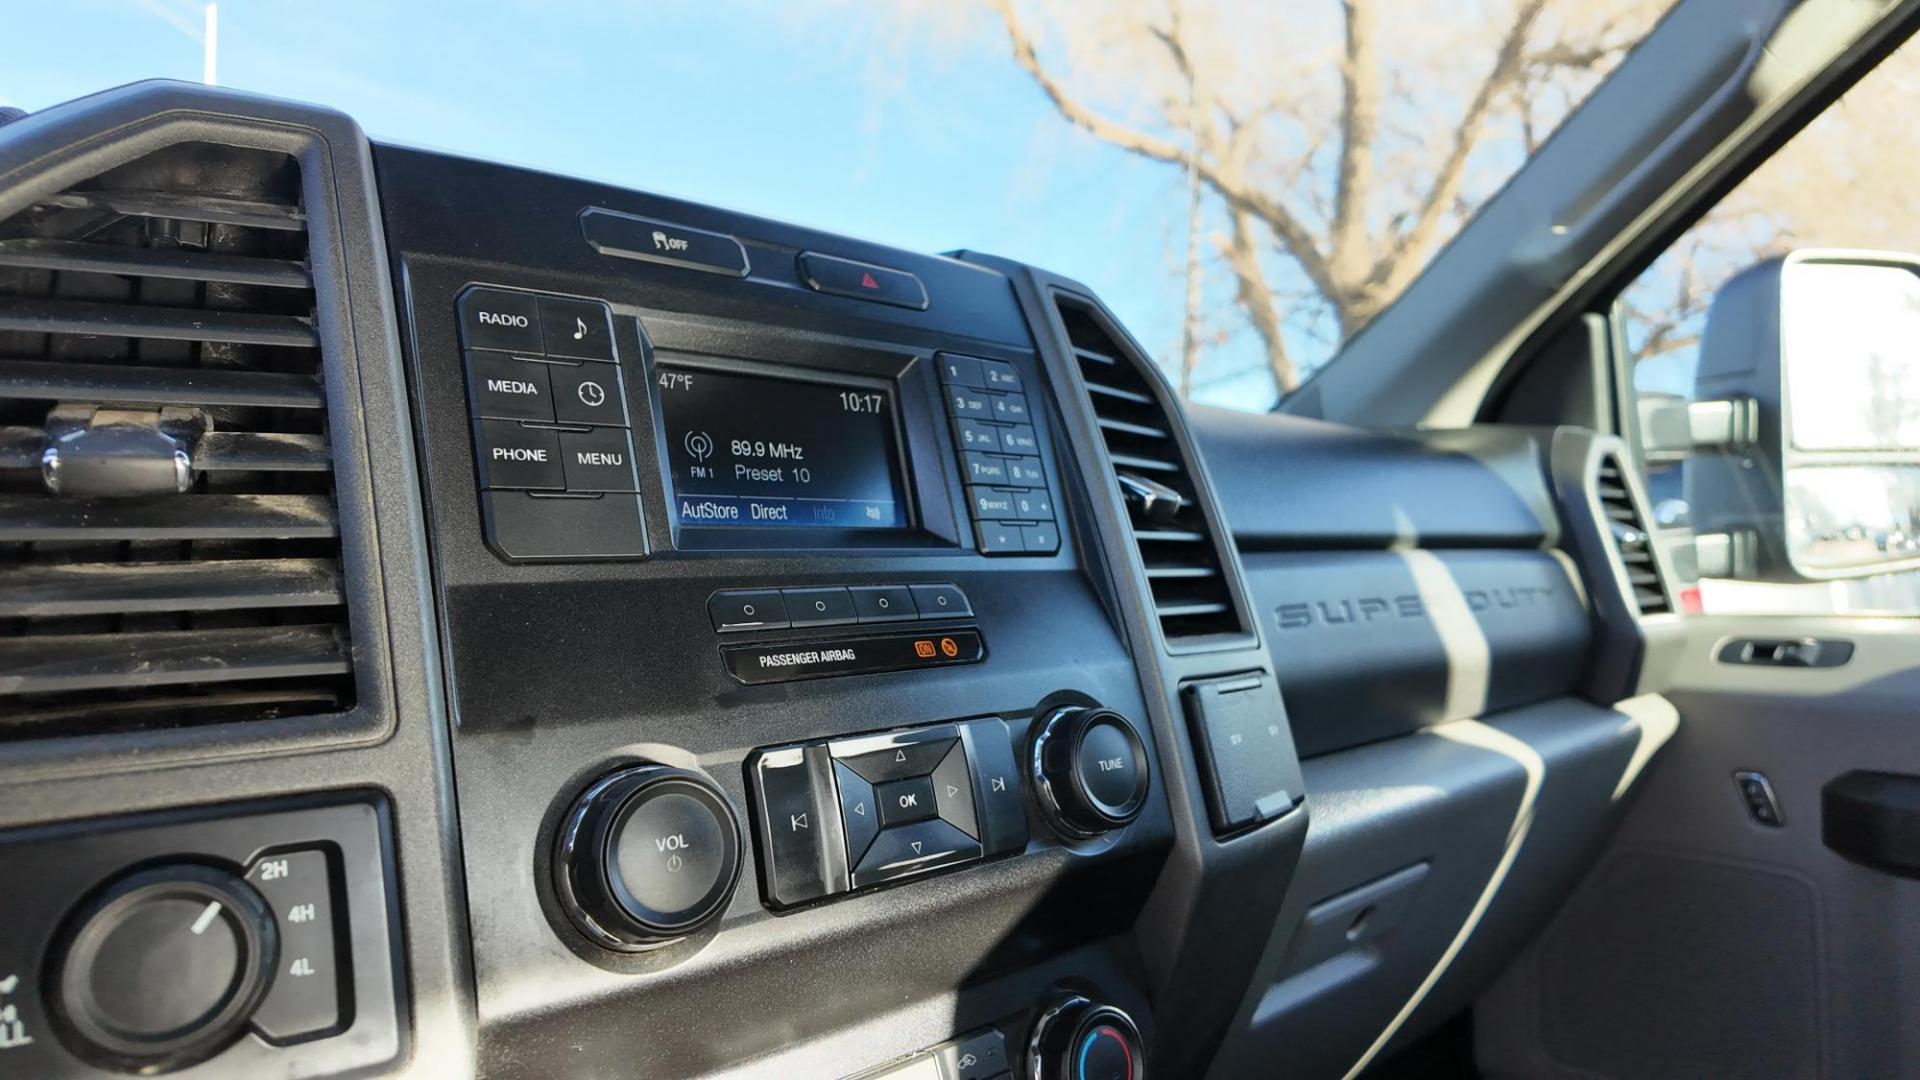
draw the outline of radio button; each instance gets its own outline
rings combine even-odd
[[[910,620],[918,617],[912,593],[904,586],[866,586],[850,588],[850,592],[857,619],[860,623],[871,623]]]
[[[1026,549],[1019,524],[999,521],[979,521],[975,526],[979,549],[985,554],[1024,553]]]
[[[479,424],[479,468],[482,487],[488,489],[526,489],[561,490],[566,484],[561,463],[558,433],[550,429],[530,428],[516,422],[500,420],[482,420]]]
[[[1036,525],[1023,525],[1020,529],[1024,551],[1033,554],[1051,554],[1057,552],[1060,546],[1058,527],[1051,523]]]
[[[955,440],[961,451],[997,452],[1002,450],[1002,432],[1008,429],[964,418],[955,418]]]
[[[1045,475],[1038,457],[1011,457],[1003,459],[1007,470],[1007,482],[1010,486],[1025,487],[1042,487],[1046,485]]]
[[[729,632],[788,628],[789,622],[783,597],[778,589],[760,590],[735,590],[715,593],[708,601],[709,614],[716,631]]]
[[[467,347],[475,348],[540,353],[543,347],[537,296],[533,294],[493,289],[470,288],[459,297],[458,306],[462,336]]]
[[[967,387],[949,386],[945,391],[948,412],[951,416],[966,418],[989,418],[991,413],[989,396],[979,391]]]
[[[781,590],[792,626],[796,628],[850,624],[856,622],[857,617],[851,596],[845,587],[793,589]]]
[[[1011,364],[1001,361],[981,360],[982,386],[990,390],[1016,392],[1022,390],[1022,382],[1017,371]]]
[[[553,393],[554,418],[562,423],[580,423],[623,427],[627,425],[619,368],[594,364],[544,364],[550,370]]]
[[[609,309],[603,302],[543,296],[538,301],[544,351],[549,355],[611,362],[615,360]]]
[[[941,354],[937,359],[941,382],[946,385],[979,388],[983,387],[984,383],[980,365],[982,361],[976,358],[951,354]]]
[[[1009,394],[989,395],[988,400],[993,419],[1011,423],[1030,423],[1030,411],[1026,397],[1018,392]]]
[[[856,865],[880,829],[880,812],[876,803],[874,787],[866,780],[842,762],[834,762],[834,772],[846,837],[848,865]]]
[[[635,492],[637,488],[628,433],[620,428],[598,428],[587,432],[560,432],[559,437],[567,489],[571,492]]]
[[[978,519],[1012,519],[1020,516],[1015,511],[1014,491],[974,487],[969,489],[969,502],[971,514]]]
[[[997,428],[1001,437],[1003,451],[1009,454],[1037,455],[1039,451],[1037,436],[1032,426],[1023,424],[1010,427]]]
[[[466,367],[469,378],[472,410],[475,416],[496,419],[550,421],[554,419],[549,382],[548,365],[516,358],[510,354],[470,350],[466,355]]]
[[[956,586],[948,584],[910,585],[910,590],[921,619],[972,617],[973,613],[968,599],[962,590]]]
[[[1006,459],[988,456],[979,452],[967,451],[962,453],[962,464],[965,475],[965,481],[969,484],[1004,484],[1008,482]]]

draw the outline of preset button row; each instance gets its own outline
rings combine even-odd
[[[965,593],[953,584],[844,586],[720,591],[709,598],[708,609],[715,630],[722,632],[789,629],[933,619],[970,617],[973,613]]]

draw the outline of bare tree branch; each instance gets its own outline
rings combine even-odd
[[[1521,71],[1528,36],[1547,0],[1524,0],[1496,49],[1494,66],[1480,84],[1463,115],[1452,142],[1407,229],[1381,259],[1376,268],[1375,279],[1384,283],[1385,296],[1396,295],[1425,264],[1427,251],[1435,238],[1441,221],[1457,199],[1469,159],[1480,142],[1483,127],[1498,97],[1513,83]]]
[[[1282,393],[1290,391],[1298,384],[1298,371],[1285,345],[1282,316],[1273,291],[1267,284],[1264,268],[1261,264],[1261,246],[1254,217],[1243,209],[1231,213],[1232,227],[1231,241],[1218,237],[1215,242],[1236,274],[1236,297],[1265,346],[1269,370]]]
[[[1342,91],[1341,142],[1335,186],[1334,210],[1328,245],[1334,278],[1345,289],[1352,289],[1371,271],[1366,219],[1371,197],[1374,147],[1379,121],[1379,65],[1374,28],[1374,0],[1344,0],[1345,49],[1340,71]]]

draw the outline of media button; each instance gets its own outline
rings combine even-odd
[[[460,295],[458,303],[462,336],[468,348],[476,348],[539,353],[543,347],[537,298],[534,294],[494,289],[470,288]]]
[[[556,364],[542,365],[549,370],[553,392],[554,419],[564,423],[579,423],[625,427],[627,423],[619,369],[599,364]]]
[[[967,451],[962,453],[962,464],[965,475],[965,481],[970,484],[1003,484],[1008,482],[1006,459],[988,456],[981,452]]]
[[[909,586],[921,619],[972,617],[973,613],[968,598],[959,587],[947,584]]]
[[[981,360],[982,384],[986,389],[998,391],[1017,392],[1022,390],[1022,382],[1016,369],[1011,364],[1001,361]]]
[[[848,624],[855,623],[857,617],[851,596],[845,587],[830,587],[826,588],[781,589],[793,628],[799,628]]]
[[[601,302],[548,296],[540,296],[538,303],[545,352],[550,355],[580,359],[613,362],[615,357],[608,306]]]
[[[562,431],[559,435],[560,445],[567,490],[571,492],[632,492],[637,490],[628,432],[619,428],[598,428],[585,432]]]
[[[474,416],[496,419],[552,421],[554,417],[549,384],[548,365],[516,358],[510,354],[470,350],[465,356]]]
[[[732,590],[715,593],[708,601],[708,610],[715,629],[720,632],[728,632],[787,628],[789,622],[781,591],[774,589],[759,590]]]
[[[1002,459],[1006,464],[1007,482],[1010,486],[1027,487],[1042,487],[1046,485],[1045,475],[1038,457],[1010,457]]]
[[[858,622],[865,623],[911,620],[918,617],[913,597],[906,586],[857,586],[849,589]]]
[[[558,433],[550,429],[532,428],[513,421],[483,420],[479,424],[479,467],[481,486],[487,489],[515,489],[562,490],[565,485],[565,475],[561,463]]]
[[[941,382],[946,385],[982,388],[984,384],[980,366],[982,362],[976,358],[951,354],[941,354],[936,358]]]

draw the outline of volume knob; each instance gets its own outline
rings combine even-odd
[[[655,765],[640,765],[613,773],[593,785],[576,800],[561,827],[555,859],[555,883],[563,906],[577,927],[602,947],[621,951],[634,951],[687,936],[723,911],[736,886],[741,866],[739,825],[729,801],[711,782],[693,772]]]
[[[1047,717],[1033,743],[1032,764],[1040,801],[1058,828],[1071,837],[1090,838],[1134,821],[1144,807],[1149,787],[1149,769],[1144,743],[1131,722],[1112,709],[1074,707],[1059,709]]]

